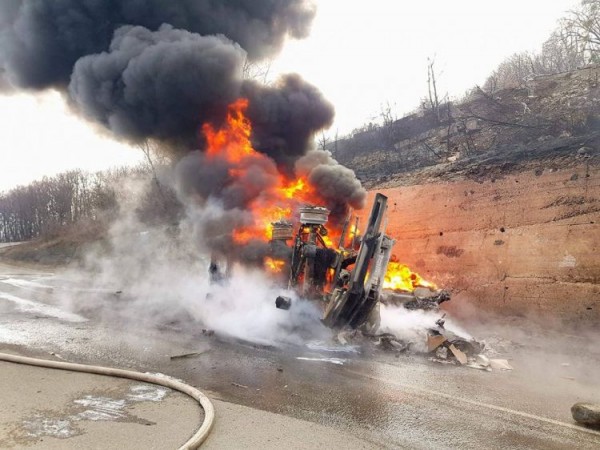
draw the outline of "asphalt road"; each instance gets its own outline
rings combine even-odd
[[[341,435],[355,436],[375,447],[394,448],[495,448],[528,449],[600,448],[600,432],[576,426],[570,416],[570,406],[577,401],[600,402],[600,356],[594,342],[598,334],[547,333],[535,327],[511,326],[486,323],[465,324],[479,338],[488,339],[500,357],[509,359],[515,370],[488,372],[432,362],[426,356],[415,354],[392,354],[377,350],[356,352],[352,349],[308,339],[305,345],[265,345],[237,340],[224,335],[202,332],[202,324],[170,318],[168,322],[134,324],[136,311],[129,308],[127,298],[108,290],[89,289],[81,280],[75,282],[60,275],[0,265],[0,346],[43,357],[57,357],[76,362],[110,365],[172,375],[197,386],[219,400],[311,422],[335,429]],[[345,448],[345,442],[341,439],[335,448]],[[64,302],[64,292],[69,292],[70,302]],[[171,358],[189,353],[198,353],[187,357]],[[273,436],[279,432],[277,427],[272,427]]]

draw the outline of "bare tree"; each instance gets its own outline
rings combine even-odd
[[[318,140],[318,148],[323,151],[328,150],[328,147],[330,142],[330,138],[326,135],[324,131],[323,131],[319,137]]]
[[[442,121],[444,109],[444,105],[448,100],[448,93],[441,97],[439,94],[439,78],[443,73],[435,70],[435,58],[427,58],[427,65],[428,75],[427,79],[428,93],[428,97],[422,100],[422,108],[426,111],[428,110],[433,112],[435,117],[438,122]]]
[[[269,76],[272,64],[272,60],[270,59],[264,61],[258,62],[250,61],[247,57],[243,66],[243,79],[249,79],[254,80],[265,85],[269,83]]]
[[[570,11],[568,16],[562,20],[563,26],[567,32],[569,37],[577,39],[583,46],[583,52],[586,59],[587,63],[598,63],[600,59],[600,0],[582,0],[580,6],[574,10]]]
[[[392,106],[388,101],[385,105],[381,105],[380,116],[382,120],[382,126],[380,131],[382,139],[382,146],[386,149],[393,149],[394,145],[396,141],[396,134],[394,125],[397,120],[397,116],[393,110]]]
[[[440,102],[438,97],[437,86],[436,73],[434,68],[435,62],[435,58],[428,58],[427,61],[428,76],[427,80],[429,105],[431,109],[435,114],[439,122],[440,120]]]
[[[334,157],[334,158],[338,158],[340,156],[339,153],[339,129],[336,128],[336,130],[334,138],[334,144],[332,149],[332,153]]]
[[[562,22],[557,30],[553,32],[548,40],[543,44],[541,53],[536,60],[536,66],[538,73],[551,74],[574,70],[586,64],[585,47],[584,43],[575,31],[572,30],[573,24],[566,22]]]

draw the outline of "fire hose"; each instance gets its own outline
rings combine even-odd
[[[47,360],[27,357],[3,353],[0,353],[0,361],[3,361],[41,367],[108,376],[129,379],[163,386],[183,393],[191,397],[198,402],[204,411],[204,419],[202,424],[193,436],[184,444],[178,450],[186,450],[197,449],[207,437],[214,423],[215,415],[214,407],[209,398],[197,389],[181,381],[165,376],[121,369],[64,362]]]

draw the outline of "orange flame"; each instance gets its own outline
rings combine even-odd
[[[388,265],[387,272],[384,278],[383,288],[386,289],[399,290],[413,292],[418,287],[424,287],[433,289],[437,289],[436,285],[423,279],[420,275],[412,271],[407,265],[396,262],[390,262]]]
[[[225,126],[219,130],[215,130],[211,124],[207,123],[203,125],[202,129],[208,144],[206,152],[209,157],[214,157],[218,156],[223,157],[230,162],[239,162],[246,156],[250,156],[255,152],[250,143],[251,125],[249,120],[245,117],[244,113],[248,105],[248,100],[244,98],[240,98],[233,103],[228,107],[227,122]]]
[[[208,123],[203,125],[202,130],[207,142],[206,156],[210,159],[220,159],[226,161],[229,167],[229,177],[247,188],[247,192],[258,192],[248,207],[251,212],[252,222],[242,228],[234,230],[231,238],[239,244],[246,244],[252,240],[269,241],[272,235],[271,223],[291,217],[295,208],[303,204],[322,204],[323,202],[305,178],[289,178],[279,172],[274,161],[254,149],[250,140],[252,126],[245,113],[249,105],[248,99],[241,98],[229,105],[225,124],[218,130]],[[253,185],[251,171],[258,168],[268,175],[268,185]]]
[[[266,257],[264,261],[264,266],[267,271],[274,273],[281,273],[283,270],[285,265],[285,261],[281,260],[274,259],[269,257]]]

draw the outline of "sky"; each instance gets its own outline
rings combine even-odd
[[[388,103],[398,118],[415,109],[427,92],[427,57],[434,58],[440,93],[456,99],[476,84],[483,84],[487,76],[507,57],[516,52],[538,50],[555,27],[558,19],[578,4],[579,0],[505,0],[501,2],[485,0],[368,0],[316,0],[318,11],[309,38],[288,42],[279,56],[271,62],[270,77],[273,81],[281,73],[296,72],[318,87],[337,109],[335,123],[326,133],[331,136],[346,134],[370,121],[377,121],[382,110]],[[71,113],[58,93],[48,92],[40,95],[22,94],[0,97],[0,191],[67,170],[79,168],[92,171],[139,162],[142,158],[140,150],[115,141]]]
[[[439,92],[456,99],[476,84],[483,84],[489,74],[507,57],[516,52],[539,50],[565,12],[579,4],[579,0],[412,0],[408,1],[388,0],[323,0],[318,2],[318,12],[309,39],[289,42],[272,68],[273,73],[297,71],[320,88],[336,107],[336,122],[330,132],[344,134],[378,116],[388,103],[399,117],[415,109],[427,94],[427,58],[434,58]]]

